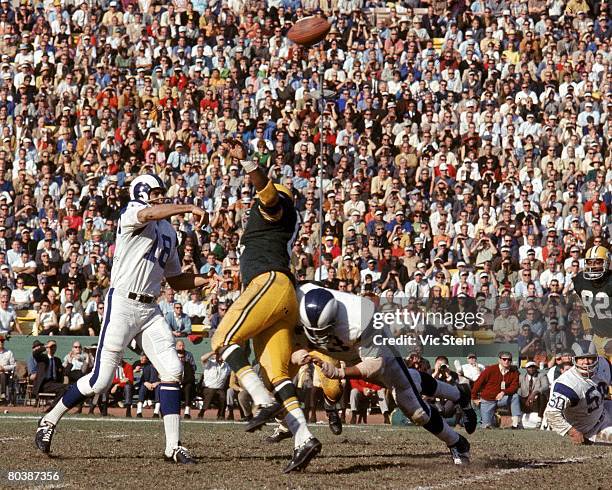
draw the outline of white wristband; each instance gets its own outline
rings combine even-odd
[[[246,173],[249,173],[255,171],[258,167],[259,169],[259,164],[255,161],[245,160],[241,160],[240,162]]]

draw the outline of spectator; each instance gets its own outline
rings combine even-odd
[[[185,337],[191,333],[191,320],[188,315],[183,312],[183,308],[181,302],[174,302],[173,313],[166,313],[165,318],[172,331],[173,335],[176,337]]]
[[[5,338],[0,335],[0,402],[2,402],[8,398],[7,394],[8,382],[16,367],[16,362],[12,351],[5,349]]]
[[[467,363],[462,365],[457,359],[455,362],[455,367],[458,374],[464,377],[468,380],[471,386],[476,381],[485,368],[483,364],[478,363],[478,360],[476,354],[470,353],[467,357]]]
[[[11,294],[10,289],[6,288],[0,289],[0,336],[5,337],[15,331],[20,334],[23,334],[18,323],[16,313],[12,306],[9,303]]]
[[[227,403],[228,413],[227,420],[234,420],[234,415],[233,410],[235,406],[235,401],[237,401],[242,415],[240,422],[245,422],[251,420],[253,416],[252,413],[253,404],[252,399],[246,390],[241,387],[236,375],[232,372],[230,375],[229,386],[227,393]]]
[[[64,372],[68,378],[70,384],[74,383],[84,375],[90,371],[93,366],[93,359],[89,354],[83,351],[81,343],[75,340],[72,344],[72,348],[64,358],[62,365],[64,369]]]
[[[226,393],[227,383],[229,379],[230,369],[220,356],[216,355],[213,351],[200,357],[203,365],[202,379],[203,393],[203,404],[198,414],[198,418],[203,418],[205,412],[216,397],[218,405],[217,420],[223,420],[226,403]]]
[[[219,302],[216,312],[212,314],[211,318],[210,325],[211,330],[209,334],[211,336],[218,327],[219,324],[226,313],[229,306],[224,302]]]
[[[87,334],[91,336],[99,335],[104,324],[105,312],[104,302],[99,302],[96,306],[95,311],[91,312],[84,320],[84,325],[87,330]]]
[[[84,331],[84,321],[82,315],[78,312],[74,312],[74,304],[70,302],[65,304],[66,313],[61,316],[59,322],[60,333],[64,335],[83,335]]]
[[[546,374],[538,372],[538,366],[535,362],[531,361],[525,365],[527,372],[520,375],[518,394],[521,400],[521,409],[524,414],[537,413],[540,420],[543,416],[548,401],[548,394],[550,387]]]
[[[51,304],[48,299],[43,299],[40,304],[40,309],[36,315],[36,319],[34,322],[34,327],[33,331],[34,335],[54,335],[59,332],[59,324],[57,320],[57,316],[51,308]]]
[[[132,395],[133,391],[134,379],[133,367],[127,361],[123,360],[120,366],[116,368],[115,373],[109,393],[111,396],[115,396],[123,394],[124,400],[124,405],[126,409],[126,417],[131,417]]]
[[[181,382],[182,400],[184,404],[184,411],[183,415],[185,419],[191,419],[190,410],[194,395],[196,382],[195,377],[196,368],[194,359],[192,354],[185,350],[184,341],[179,340],[176,345],[178,357],[183,365],[183,374]]]
[[[386,400],[386,389],[374,384],[361,379],[350,379],[350,403],[351,415],[350,424],[355,424],[359,422],[367,423],[367,416],[366,405],[369,405],[373,401],[377,402],[384,417],[385,423],[390,423],[389,416],[389,411]]]
[[[37,353],[40,347],[45,346],[39,340],[35,340],[32,345],[32,355],[28,358],[27,363],[27,370],[29,382],[33,382],[35,380],[38,366],[37,360],[34,356],[35,353]]]
[[[199,324],[204,323],[206,316],[206,306],[201,300],[199,292],[195,290],[190,292],[190,299],[184,304],[183,309],[184,313],[190,317],[192,324]]]
[[[34,302],[32,291],[24,288],[25,281],[23,277],[18,277],[15,282],[16,288],[12,290],[11,295],[10,302],[12,307],[17,311],[23,310],[27,310],[31,308]]]
[[[32,394],[35,398],[40,393],[52,393],[56,395],[55,401],[57,401],[64,393],[68,385],[63,384],[64,373],[61,359],[55,356],[57,345],[55,341],[51,340],[46,343],[43,350],[42,345],[38,346],[33,349],[33,356],[36,361],[36,375],[33,382]]]
[[[510,305],[505,302],[500,304],[499,309],[501,315],[496,318],[493,324],[493,331],[495,334],[495,338],[496,342],[510,342],[514,341],[520,332],[518,318],[512,314]]]
[[[140,359],[140,364],[131,372],[140,372],[140,377],[138,390],[138,397],[136,418],[141,418],[143,417],[142,413],[145,400],[154,400],[154,407],[153,418],[159,418],[160,410],[160,404],[159,391],[160,381],[158,372],[149,361],[145,354],[141,354]]]
[[[519,428],[521,415],[520,400],[517,393],[519,388],[519,372],[512,364],[512,354],[503,350],[499,355],[499,363],[486,367],[474,383],[472,387],[472,400],[480,406],[483,428],[490,428],[495,426],[495,410],[500,407],[510,407],[512,416],[512,428]]]

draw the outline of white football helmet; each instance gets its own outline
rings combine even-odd
[[[139,176],[132,181],[129,191],[131,200],[141,202],[148,205],[153,204],[159,204],[165,202],[166,198],[165,197],[166,189],[164,183],[157,175],[151,174],[145,174]],[[160,189],[165,196],[152,200],[150,196],[152,189]]]
[[[592,377],[597,370],[598,362],[598,355],[594,343],[587,340],[576,342],[572,345],[572,350],[574,354],[572,361],[577,371],[584,377]],[[593,363],[586,367],[579,366],[575,361],[582,358],[590,358],[595,359]]]
[[[332,293],[322,288],[318,288],[308,291],[301,299],[299,307],[300,320],[307,338],[315,345],[326,345],[328,341],[329,335],[335,324],[338,307],[338,304]]]

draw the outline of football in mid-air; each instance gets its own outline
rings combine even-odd
[[[304,46],[311,46],[323,40],[330,30],[332,25],[326,20],[320,17],[310,16],[297,21],[290,29],[287,34],[288,38],[295,43]]]

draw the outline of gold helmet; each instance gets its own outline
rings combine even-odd
[[[587,250],[585,255],[584,278],[588,280],[596,280],[601,278],[609,270],[610,260],[610,254],[607,248],[600,246],[593,246]]]
[[[288,188],[281,184],[276,184],[275,182],[274,186],[278,192],[282,193],[289,197],[289,198],[293,199],[294,196]]]

